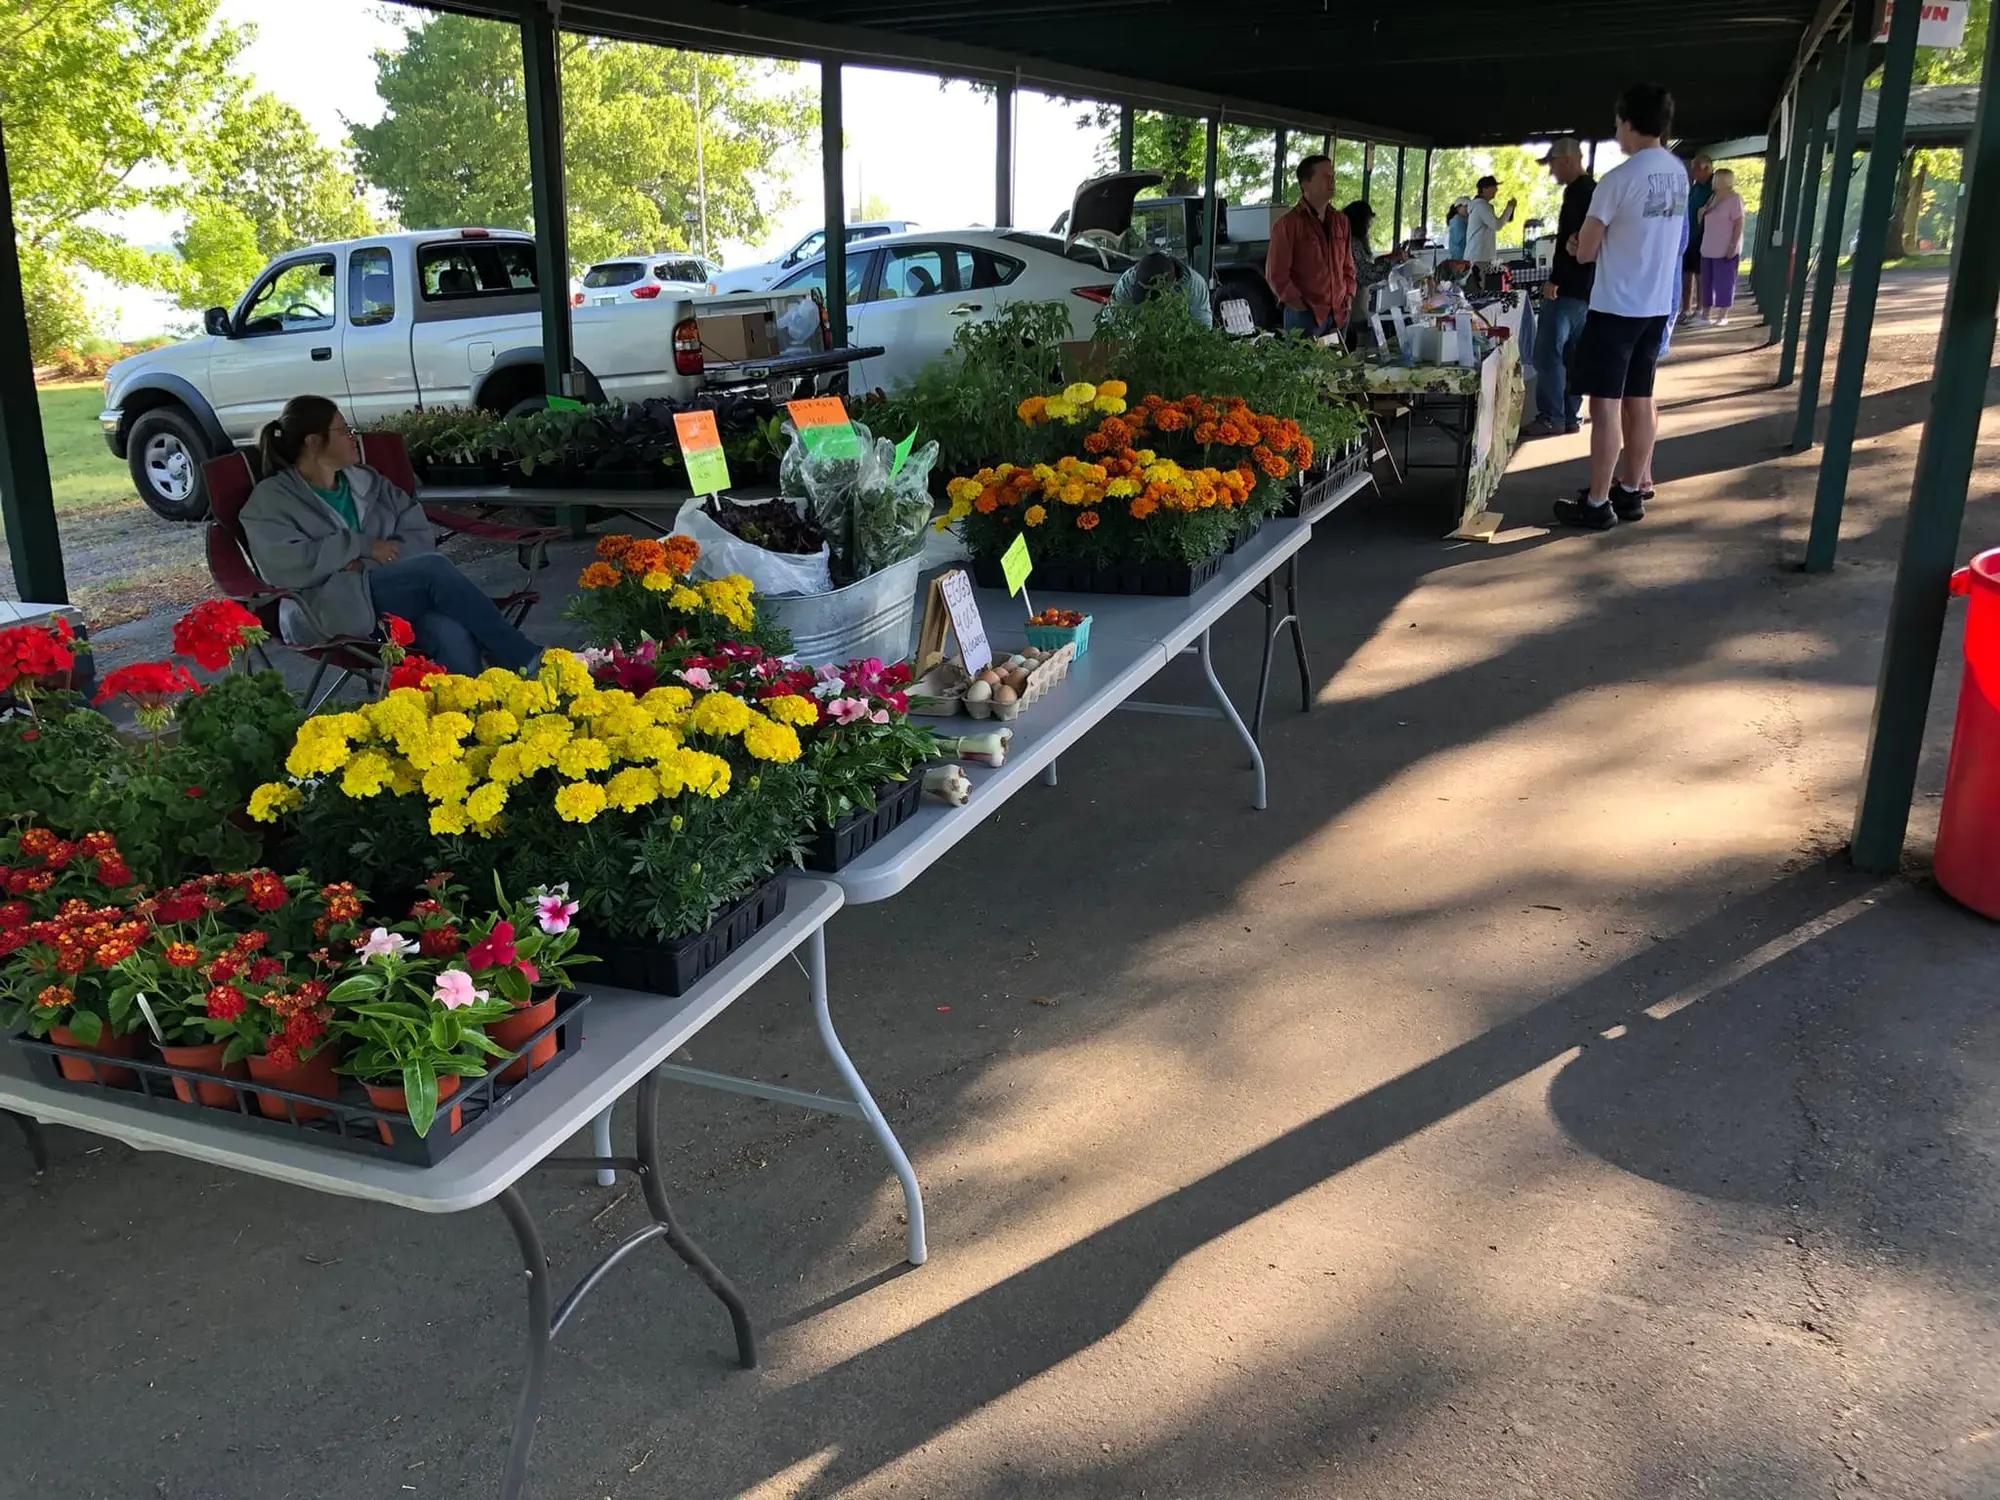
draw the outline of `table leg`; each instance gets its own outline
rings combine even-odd
[[[1299,565],[1295,552],[1288,562],[1286,586],[1288,616],[1291,626],[1301,682],[1302,705],[1301,712],[1310,713],[1315,697],[1307,650],[1302,631],[1302,620],[1298,598]]]
[[[1059,785],[1058,761],[1052,760],[1042,774],[1042,781],[1046,786],[1055,787]]]
[[[637,1093],[637,1139],[641,1185],[654,1220],[662,1229],[668,1244],[724,1304],[731,1318],[742,1368],[756,1368],[758,1360],[755,1336],[741,1295],[696,1243],[686,1235],[672,1213],[664,1189],[664,1177],[659,1163],[657,1121],[661,1075],[655,1071],[640,1084]]]
[[[1265,763],[1256,740],[1244,723],[1219,681],[1213,666],[1210,631],[1204,630],[1199,640],[1199,660],[1205,677],[1222,715],[1230,724],[1249,751],[1255,778],[1255,791],[1252,804],[1255,809],[1264,810],[1267,805],[1267,789]]]
[[[509,1187],[497,1200],[513,1231],[522,1255],[528,1291],[528,1334],[527,1367],[499,1493],[501,1500],[518,1500],[523,1484],[538,1417],[551,1340],[551,1268],[535,1221],[517,1187]]]
[[[13,1120],[20,1130],[34,1167],[34,1175],[40,1176],[46,1173],[48,1166],[48,1155],[46,1141],[38,1123],[27,1116],[10,1111],[0,1111]]]
[[[882,1150],[887,1155],[901,1183],[905,1199],[907,1227],[906,1240],[907,1258],[912,1265],[923,1265],[927,1258],[924,1214],[920,1185],[908,1158],[838,1038],[830,1016],[824,929],[816,928],[808,941],[808,967],[815,1018],[821,1041]]]
[[[608,1107],[593,1120],[593,1150],[595,1155],[601,1158],[610,1158],[614,1155],[611,1136],[613,1116],[613,1109]],[[596,1180],[599,1187],[610,1187],[616,1185],[617,1177],[615,1170],[607,1167],[598,1171]]]

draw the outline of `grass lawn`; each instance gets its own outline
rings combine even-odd
[[[103,404],[102,386],[97,381],[39,386],[38,396],[57,510],[79,511],[138,501],[125,462],[112,455],[104,442],[97,419]]]

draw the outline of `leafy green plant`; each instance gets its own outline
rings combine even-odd
[[[439,1075],[477,1076],[487,1072],[489,1059],[506,1053],[486,1035],[485,1026],[506,1017],[511,1009],[505,1000],[475,989],[469,972],[410,955],[416,945],[378,927],[362,947],[362,967],[333,986],[326,997],[334,1009],[331,1030],[345,1041],[345,1055],[337,1071],[380,1086],[401,1086],[412,1127],[419,1138],[427,1133],[437,1113]]]

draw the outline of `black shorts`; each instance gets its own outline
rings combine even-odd
[[[1699,275],[1702,257],[1697,237],[1689,246],[1683,255],[1682,268],[1685,275]]]
[[[1610,399],[1651,397],[1654,390],[1655,373],[1668,321],[1665,316],[1629,317],[1592,310],[1588,314],[1574,352],[1574,390],[1586,397]]]

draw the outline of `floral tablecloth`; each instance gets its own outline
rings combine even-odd
[[[1343,367],[1333,375],[1332,388],[1344,395],[1432,395],[1477,398],[1468,481],[1463,499],[1463,517],[1467,519],[1485,508],[1498,486],[1516,449],[1525,400],[1525,382],[1516,341],[1509,339],[1498,343],[1477,366],[1442,365],[1358,364]]]
[[[1367,363],[1347,366],[1334,373],[1330,383],[1332,390],[1344,395],[1411,394],[1470,395],[1478,392],[1481,384],[1479,370],[1455,365],[1412,365]]]

